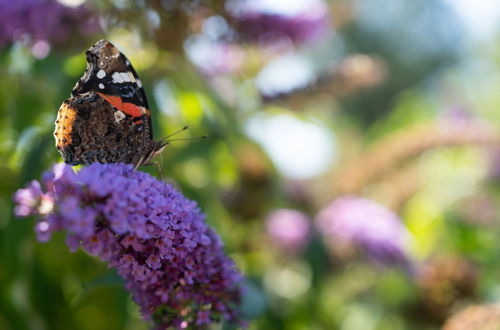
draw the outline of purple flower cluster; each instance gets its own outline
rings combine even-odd
[[[406,245],[411,237],[410,233],[406,229],[396,214],[384,207],[371,200],[366,199],[354,196],[344,196],[337,199],[318,214],[317,221],[318,229],[325,237],[328,243],[332,244],[345,245],[352,244],[361,249],[367,256],[373,260],[383,264],[400,264],[405,265],[408,260],[407,256]]]
[[[280,7],[284,9],[282,4],[277,1],[269,0],[269,2],[258,0],[235,0],[229,3],[229,12],[232,17],[232,22],[235,29],[240,37],[245,40],[272,43],[278,39],[286,38],[296,43],[306,42],[315,40],[324,35],[328,28],[329,22],[326,4],[322,1],[318,1],[305,0],[304,3],[308,1],[309,5],[302,9],[289,12],[285,11],[279,11],[273,10]]]
[[[98,24],[96,18],[92,12],[84,6],[74,7],[74,8],[66,6],[54,0],[0,0],[0,47],[14,41],[22,40],[26,40],[33,44],[37,41],[45,41],[59,43],[66,41],[68,37],[76,31],[84,35],[97,29]]]
[[[232,261],[224,255],[223,246],[219,238],[207,225],[195,202],[184,197],[170,185],[160,181],[145,173],[133,170],[132,166],[121,164],[95,164],[81,169],[78,173],[74,173],[71,167],[61,164],[55,165],[52,171],[45,174],[40,185],[36,180],[15,194],[17,216],[37,215],[41,217],[35,228],[39,240],[44,242],[49,240],[53,232],[67,230],[67,243],[73,252],[79,247],[109,263],[109,267],[114,267],[126,282],[126,286],[139,306],[145,319],[154,321],[159,328],[173,326],[177,328],[196,327],[224,319],[233,322],[239,321],[236,309],[240,299],[240,285],[241,275]]]

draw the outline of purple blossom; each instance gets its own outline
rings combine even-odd
[[[302,6],[284,6],[280,1],[266,0],[235,0],[228,3],[228,11],[232,17],[233,25],[235,29],[242,39],[266,43],[273,43],[277,40],[284,38],[298,43],[316,40],[323,35],[328,30],[329,20],[327,10],[327,6],[322,0],[304,0]]]
[[[84,6],[72,7],[65,6],[59,2],[54,0],[0,0],[0,47],[11,42],[22,40],[26,40],[34,45],[32,50],[35,56],[41,56],[49,52],[47,49],[48,44],[38,43],[35,41],[47,41],[57,43],[62,43],[76,32],[84,35],[96,31],[98,26],[96,18],[92,12]]]
[[[287,253],[294,254],[301,252],[309,241],[310,235],[310,222],[307,216],[301,212],[289,209],[281,209],[273,211],[269,214],[266,220],[266,229],[274,244]]]
[[[223,318],[232,322],[239,321],[236,309],[240,298],[240,285],[241,275],[232,261],[224,255],[222,242],[212,229],[208,228],[196,203],[184,197],[170,185],[160,181],[145,173],[133,170],[132,166],[121,164],[95,164],[81,169],[77,174],[65,164],[55,165],[52,171],[45,173],[41,186],[36,180],[15,194],[17,216],[38,215],[40,219],[34,228],[41,242],[48,241],[53,232],[66,230],[68,247],[73,251],[79,247],[109,263],[109,267],[114,267],[123,278],[135,301],[140,306],[144,318],[155,322],[156,326],[162,328],[170,326],[181,327],[205,325]],[[50,205],[42,206],[49,201]]]
[[[17,205],[15,209],[15,213],[19,216],[27,216],[32,213],[33,213],[43,195],[40,185],[39,181],[33,181],[28,184],[26,188],[20,189],[16,192],[14,196],[14,200]]]
[[[334,245],[348,245],[352,244],[359,248],[370,258],[375,261],[385,264],[406,264],[407,258],[406,245],[411,237],[399,218],[396,214],[384,207],[374,201],[354,196],[344,196],[337,199],[319,213],[316,220],[319,231],[324,235],[328,243]]]

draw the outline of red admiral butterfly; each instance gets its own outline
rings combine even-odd
[[[100,40],[86,52],[87,62],[86,70],[71,92],[71,97],[63,102],[58,112],[54,134],[56,141],[56,147],[66,163],[71,165],[88,164],[95,162],[106,163],[122,162],[132,164],[136,167],[146,164],[155,155],[162,151],[168,142],[162,141],[154,141],[153,136],[149,106],[139,77],[126,57],[112,44],[105,40]]]

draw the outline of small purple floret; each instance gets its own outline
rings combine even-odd
[[[39,240],[46,243],[53,232],[63,230],[67,232],[66,241],[72,252],[79,247],[109,263],[109,267],[114,267],[125,280],[126,286],[139,306],[145,319],[154,321],[156,326],[163,328],[170,326],[178,327],[182,325],[195,327],[224,319],[233,322],[239,322],[238,314],[236,309],[240,299],[240,281],[242,277],[232,261],[225,256],[221,240],[206,224],[196,203],[187,199],[170,185],[160,181],[147,174],[134,170],[131,165],[117,164],[92,164],[75,173],[69,166],[58,164],[44,176],[42,185],[35,181],[17,192],[14,197],[17,204],[15,212],[18,216],[37,215],[41,218],[34,228]]]

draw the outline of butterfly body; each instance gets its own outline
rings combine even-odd
[[[59,109],[56,121],[54,134],[57,148],[66,163],[73,165],[82,164],[120,162],[132,164],[136,167],[146,164],[152,157],[163,149],[167,143],[153,140],[153,135],[150,112],[146,97],[139,77],[128,60],[117,48],[107,41],[101,40],[87,51],[87,67],[84,74],[74,88],[69,99],[65,100]]]

